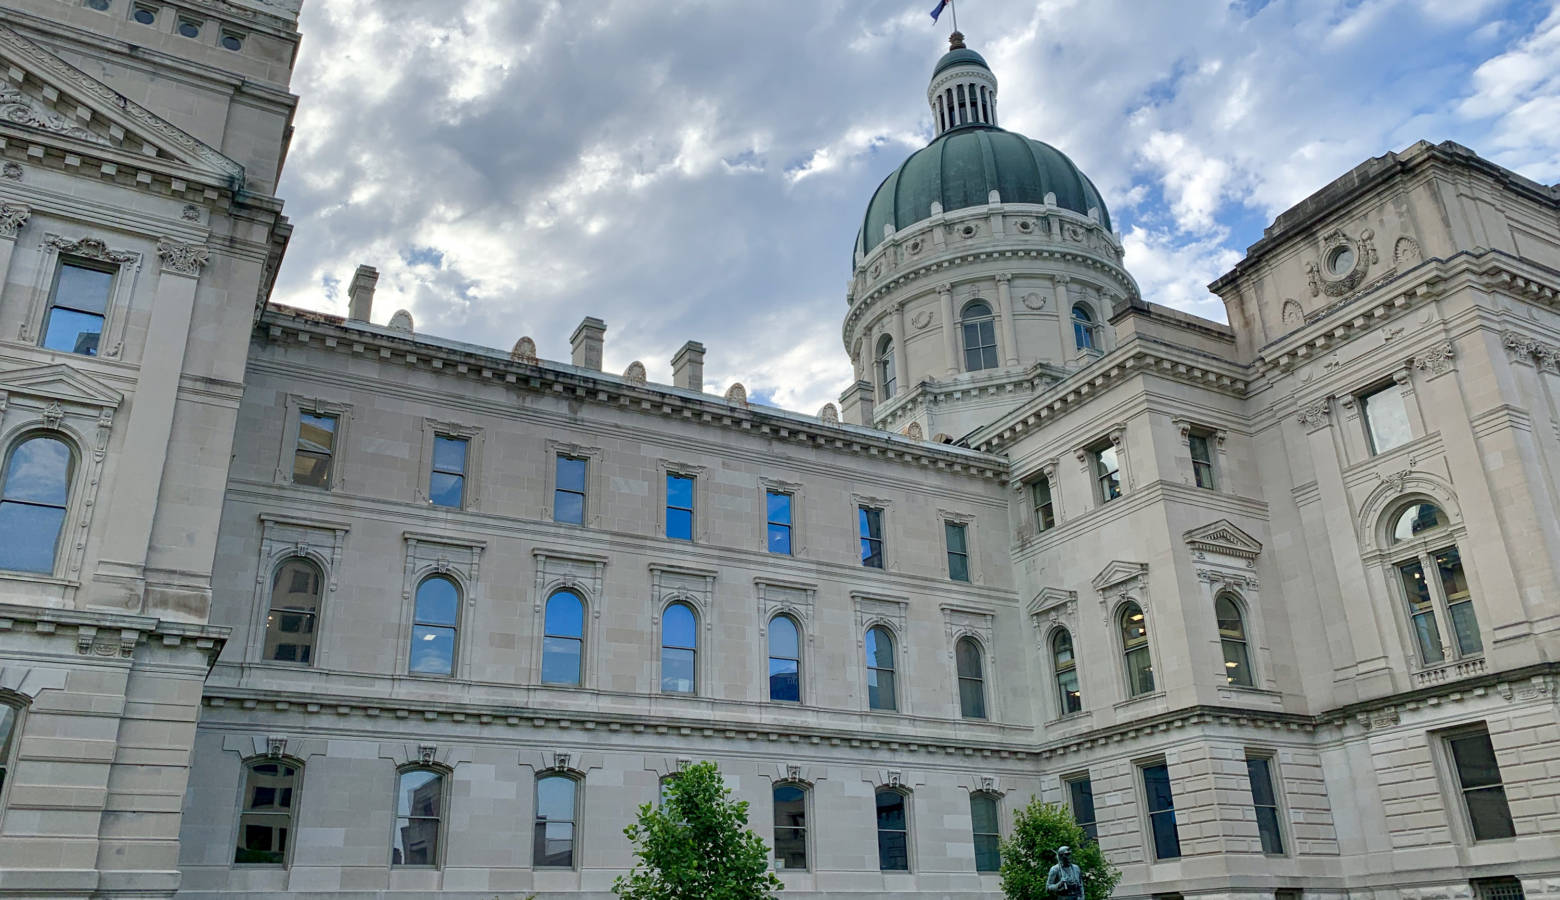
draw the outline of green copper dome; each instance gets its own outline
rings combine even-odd
[[[965,48],[961,43],[959,47],[951,50],[942,56],[934,68],[933,77],[952,66],[966,63],[978,65],[989,70],[989,67],[984,59],[978,52]]]
[[[1054,193],[1057,206],[1086,216],[1091,208],[1099,209],[1100,225],[1111,230],[1110,216],[1096,188],[1066,155],[1047,144],[992,126],[963,125],[948,131],[911,156],[883,181],[870,201],[858,239],[858,249],[865,254],[882,242],[886,223],[898,231],[931,217],[931,204],[938,201],[945,212],[988,204],[990,191],[997,191],[1003,203],[1043,204],[1048,193]],[[942,59],[965,53],[980,59],[973,51],[954,50]]]

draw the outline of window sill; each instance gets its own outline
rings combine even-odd
[[[1078,722],[1086,722],[1092,718],[1092,710],[1085,709],[1077,712],[1070,713],[1051,719],[1044,723],[1047,726],[1061,726],[1068,725]]]
[[[1139,695],[1117,703],[1113,704],[1113,709],[1121,709],[1155,700],[1163,700],[1166,693],[1162,690],[1152,692]]]

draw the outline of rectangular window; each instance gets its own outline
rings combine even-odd
[[[1444,655],[1430,587],[1425,577],[1422,564],[1418,558],[1399,564],[1398,568],[1407,600],[1411,623],[1423,662],[1427,665],[1442,662]]]
[[[1093,468],[1097,485],[1097,494],[1099,502],[1103,504],[1121,496],[1121,484],[1118,451],[1114,445],[1106,445],[1092,451]]]
[[[583,525],[585,520],[587,459],[558,454],[556,461],[556,479],[554,505],[554,521],[561,523]]]
[[[1097,841],[1097,825],[1091,779],[1085,775],[1066,780],[1068,802],[1076,823],[1081,827],[1091,841]]]
[[[769,552],[784,555],[792,555],[792,536],[793,520],[792,516],[793,498],[790,494],[774,491],[766,491],[766,508],[767,548]]]
[[[1459,656],[1477,655],[1482,652],[1482,642],[1473,607],[1469,585],[1460,560],[1460,554],[1454,546],[1434,554],[1434,561],[1445,597]]]
[[[1470,880],[1470,886],[1473,890],[1475,900],[1526,900],[1519,878],[1511,876],[1479,878]]]
[[[668,474],[666,481],[666,537],[670,539],[689,541],[693,541],[693,503],[694,480],[691,476]]]
[[[436,435],[434,440],[432,467],[430,477],[429,496],[432,505],[460,509],[464,501],[464,487],[468,445],[467,439],[440,435]]]
[[[1293,888],[1280,888],[1274,890],[1274,900],[1302,900],[1303,893],[1301,889]]]
[[[967,525],[945,521],[945,532],[946,538],[949,576],[951,580],[966,582],[970,581],[967,541]]]
[[[1446,740],[1455,769],[1464,805],[1475,841],[1509,838],[1515,834],[1499,767],[1488,732],[1483,726],[1477,730],[1448,736]]]
[[[1370,443],[1370,451],[1373,455],[1382,453],[1408,442],[1412,438],[1406,408],[1401,390],[1394,384],[1361,396],[1359,402]]]
[[[804,788],[795,784],[780,784],[773,789],[774,824],[773,853],[776,869],[806,870],[808,866],[806,848],[806,794]]]
[[[864,506],[859,506],[858,512],[861,558],[863,566],[880,569],[884,568],[882,523],[883,509]]]
[[[1161,860],[1175,859],[1181,857],[1181,852],[1175,816],[1171,786],[1167,765],[1163,763],[1154,763],[1141,768],[1155,858]]]
[[[1043,477],[1031,484],[1031,494],[1037,532],[1042,532],[1055,527],[1055,510],[1050,479]]]
[[[1188,435],[1188,442],[1193,469],[1195,483],[1197,487],[1211,490],[1215,489],[1215,476],[1208,434],[1194,432]]]
[[[114,271],[69,260],[60,260],[43,328],[42,346],[48,349],[91,356],[97,356],[114,278]]]
[[[1276,855],[1284,852],[1279,810],[1272,768],[1272,758],[1263,756],[1248,756],[1246,762],[1248,775],[1263,853]]]
[[[331,485],[331,471],[338,420],[336,416],[301,412],[294,460],[293,479],[294,484],[330,489]]]

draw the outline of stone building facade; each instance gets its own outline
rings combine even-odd
[[[1422,144],[1366,162],[1278,218],[1235,269],[1215,283],[1229,326],[1148,303],[1126,270],[1104,199],[1061,152],[998,128],[997,77],[961,41],[937,63],[927,95],[937,137],[885,180],[864,216],[842,335],[858,380],[815,417],[749,404],[740,386],[705,392],[701,343],[677,350],[671,386],[600,371],[606,323],[584,319],[565,362],[542,359],[529,337],[502,351],[418,334],[409,315],[373,310],[374,270],[360,266],[345,318],[265,302],[290,230],[272,193],[288,139],[297,6],[280,0],[3,0],[0,140],[0,896],[604,896],[632,859],[621,829],[682,765],[714,759],[774,851],[788,897],[997,897],[994,844],[1032,795],[1069,805],[1124,874],[1120,897],[1560,897],[1560,630],[1560,404],[1560,195],[1452,144]]]

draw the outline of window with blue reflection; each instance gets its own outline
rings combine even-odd
[[[694,479],[689,476],[669,474],[666,480],[666,537],[671,539],[691,541],[693,537],[693,497]]]
[[[439,772],[418,768],[403,771],[399,774],[397,796],[397,818],[392,840],[392,865],[423,866],[439,865],[439,845],[444,807],[444,778]]]
[[[559,454],[556,461],[556,479],[554,505],[554,518],[557,522],[571,524],[585,524],[587,460]]]
[[[536,811],[533,850],[533,867],[568,868],[574,866],[575,852],[578,783],[570,776],[558,774],[548,774],[538,777],[536,784]]]
[[[429,497],[433,505],[458,509],[463,507],[468,445],[468,439],[438,435],[434,440],[432,468],[430,476]]]
[[[862,506],[857,509],[862,563],[865,567],[884,569],[882,522],[883,509]]]
[[[41,435],[22,440],[14,447],[6,460],[0,490],[0,570],[53,574],[59,541],[65,519],[74,460],[69,446],[60,439]]]
[[[696,689],[697,661],[697,619],[692,609],[684,603],[673,603],[667,607],[662,619],[662,652],[661,691],[671,693],[694,693]]]
[[[1165,764],[1142,766],[1142,774],[1156,859],[1173,859],[1181,857],[1181,853],[1168,768]]]
[[[581,684],[584,613],[583,603],[579,597],[569,591],[559,591],[548,600],[545,613],[542,670],[542,682],[552,684],[575,685]]]
[[[987,717],[985,700],[982,652],[979,644],[973,638],[965,636],[956,643],[956,667],[961,714],[964,718],[983,719]]]
[[[769,552],[786,555],[792,555],[792,495],[782,492],[766,491],[767,547]]]
[[[114,277],[113,271],[69,261],[61,261],[43,328],[42,344],[45,348],[91,356],[97,355]]]
[[[1073,307],[1071,313],[1077,349],[1081,351],[1097,349],[1096,328],[1093,315],[1088,308],[1080,304]]]
[[[450,578],[435,576],[424,580],[417,589],[408,669],[414,674],[452,675],[457,632],[457,620],[460,600],[458,587]]]
[[[998,363],[993,314],[989,305],[981,301],[975,301],[965,307],[961,323],[965,352],[965,369],[972,372],[996,367]]]
[[[780,615],[771,619],[769,627],[769,690],[771,701],[801,702],[800,639],[798,626],[789,616]]]
[[[867,631],[865,638],[865,646],[869,708],[873,710],[897,711],[897,699],[895,669],[895,657],[893,641],[887,629],[881,626],[875,626]]]

